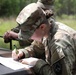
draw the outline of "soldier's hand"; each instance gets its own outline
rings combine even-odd
[[[5,32],[4,37],[3,35],[4,41],[6,43],[10,42],[9,36],[9,32],[7,32],[9,31]]]
[[[23,56],[24,55],[22,51],[18,50],[16,52],[15,48],[12,52],[12,58],[15,60],[20,60]]]
[[[12,31],[7,31],[6,33],[5,31],[4,38],[4,42],[6,43],[10,42],[10,40],[18,38],[18,34]]]
[[[35,66],[36,63],[39,59],[32,57],[28,58],[26,58],[21,60],[20,62],[23,64],[26,64],[32,66],[32,67]]]

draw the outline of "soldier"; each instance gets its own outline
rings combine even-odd
[[[44,0],[38,0],[37,3],[38,6],[45,10],[46,14],[47,19],[48,18],[52,15],[53,15],[54,8],[53,4],[54,6],[54,1],[56,0],[46,0],[48,1]],[[18,33],[20,29],[18,25],[16,28],[11,29],[11,31],[6,32],[4,35],[4,42],[7,43],[11,41],[9,40],[17,40],[18,36],[17,38],[18,34]],[[25,47],[29,45],[30,45],[33,40],[28,40],[24,39],[26,40],[20,40],[19,42],[20,46],[24,47],[25,45]],[[25,13],[24,11],[23,14]],[[37,45],[37,42],[36,43]],[[35,43],[34,42],[34,44],[35,44]]]
[[[20,24],[21,31],[19,33],[18,37],[21,39],[29,39],[27,38],[38,41],[42,43],[45,49],[45,50],[41,52],[45,52],[44,57],[45,55],[44,59],[33,56],[37,53],[32,51],[30,51],[30,50],[26,52],[25,53],[23,49],[22,51],[23,51],[22,55],[16,54],[16,53],[14,50],[12,53],[12,57],[15,59],[17,59],[23,56],[27,59],[22,59],[21,63],[27,64],[33,66],[32,70],[33,70],[36,75],[76,75],[76,50],[75,52],[76,48],[76,31],[69,27],[61,23],[57,22],[55,22],[51,17],[50,19],[50,23],[49,20],[47,20],[44,10],[40,8],[37,4],[33,3],[29,5],[24,8],[19,15],[16,21]],[[24,11],[28,11],[26,12],[24,13],[26,14],[20,14]],[[37,52],[40,52],[39,49]],[[36,47],[34,46],[35,47],[30,47],[32,48]],[[24,33],[25,32],[27,33]]]
[[[43,44],[37,41],[30,40],[28,39],[28,40],[25,39],[24,40],[21,40],[19,41],[20,46],[25,47],[24,49],[19,49],[19,54],[18,55],[20,55],[20,58],[22,58],[22,50],[23,52],[26,53],[25,57],[29,57],[29,53],[31,52],[31,55],[39,58],[43,58],[44,59],[45,56],[44,56],[45,52],[44,52],[44,47]],[[55,0],[48,0],[48,1],[45,1],[45,0],[38,0],[37,4],[38,6],[45,10],[46,14],[47,20],[49,17],[53,15],[54,7],[53,5],[54,5],[54,2]],[[11,31],[9,31],[4,34],[4,40],[7,43],[12,39],[14,40],[18,38],[19,39],[18,37],[18,32],[19,32],[20,28],[19,26],[15,28],[11,29]],[[25,12],[21,13],[24,14]],[[16,32],[15,34],[14,32]],[[13,31],[13,32],[12,32]],[[32,42],[33,41],[33,42]],[[31,45],[30,44],[31,44]],[[30,45],[30,46],[29,46]],[[27,47],[28,46],[28,47]],[[36,53],[36,54],[35,54]],[[32,54],[33,54],[33,55]]]

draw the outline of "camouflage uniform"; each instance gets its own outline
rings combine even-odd
[[[45,9],[52,10],[53,13],[54,11],[54,5],[53,7],[54,3],[55,0],[46,0],[48,1],[44,0],[38,0],[37,3],[38,6],[39,4],[39,7],[43,8],[45,11]],[[33,41],[34,40],[20,40],[19,42],[20,46],[25,47],[30,45]],[[10,29],[13,31],[17,33],[18,33],[20,29],[18,25],[16,28]],[[36,42],[35,41],[33,45],[36,43],[37,44],[37,40]],[[38,43],[39,43],[39,42],[38,41]],[[37,48],[38,48],[38,47],[37,46]],[[42,49],[43,49],[43,48],[42,47]]]
[[[40,54],[41,54],[41,57],[44,56],[44,47],[42,43],[39,43],[39,42],[35,41],[32,42],[31,40],[22,40],[22,41],[20,41],[20,46],[27,46],[27,45],[31,44],[30,46],[26,47],[24,49],[19,49],[22,50],[25,53],[25,57],[29,57],[30,56],[30,53],[32,53],[31,56],[40,57]],[[37,5],[43,9],[46,10],[48,9],[48,10],[52,10],[54,12],[54,2],[55,2],[55,0],[48,0],[46,1],[46,0],[39,0],[37,1]],[[19,27],[16,27],[16,29],[13,29],[13,31],[18,32],[18,30],[20,30],[20,28]],[[39,52],[38,50],[40,50]],[[26,45],[26,44],[28,44]],[[30,51],[32,51],[30,52]],[[38,54],[38,53],[40,53]],[[23,12],[24,13],[24,12]],[[18,28],[19,28],[19,29]],[[42,51],[42,52],[41,52]]]
[[[76,75],[76,66],[75,68],[76,62],[76,51],[75,53],[76,47],[76,31],[65,25],[61,23],[57,22],[56,21],[56,25],[52,27],[54,28],[50,31],[51,35],[49,33],[49,35],[48,39],[43,38],[45,39],[43,39],[43,43],[45,46],[45,54],[47,63],[42,60],[38,61],[38,63],[36,65],[34,70],[38,73],[38,72],[42,75],[48,75],[46,74],[51,75]],[[47,64],[48,62],[49,64],[49,65]],[[51,68],[49,66],[50,64]]]
[[[25,56],[26,58],[31,57],[35,57],[43,59],[45,59],[45,55],[44,46],[42,43],[35,41],[33,41],[30,46],[25,47],[24,49],[19,49],[22,50],[25,54]]]
[[[25,47],[31,45],[31,41],[32,42],[34,41],[32,40],[27,39],[29,40],[25,40],[15,39],[18,40],[19,44],[21,47]],[[20,29],[20,27],[18,26],[10,30],[16,33],[19,33]],[[9,42],[8,40],[7,44]],[[13,40],[15,40],[14,38]]]
[[[42,43],[45,49],[45,52],[44,50],[40,51],[38,48],[38,51],[34,51],[35,48],[36,50],[35,46],[31,46],[30,49],[28,47],[26,52],[25,50],[25,55],[27,55],[27,57],[32,56],[38,57],[36,56],[36,52],[37,53],[41,55],[45,53],[45,57],[41,59],[38,60],[33,69],[36,74],[41,75],[76,75],[76,51],[75,52],[76,48],[76,31],[69,27],[63,24],[58,22],[54,22],[54,20],[50,19],[51,21],[52,26],[50,30],[48,38],[43,38],[43,39]],[[34,4],[35,8],[31,10],[33,11],[30,11],[29,14],[26,12],[23,17],[23,14],[20,14],[18,17],[17,22],[21,24],[21,28],[24,28],[25,26],[25,30],[26,30],[29,32],[33,34],[36,28],[40,25],[43,20],[44,22],[44,19],[47,20],[45,17],[44,12],[40,9],[39,10]],[[19,37],[22,39],[24,35],[23,32],[21,32]],[[33,26],[32,29],[28,28],[31,26]],[[31,22],[31,19],[35,19],[33,20]],[[31,6],[30,4],[30,8],[32,8]],[[23,10],[27,10],[26,8]],[[28,17],[26,15],[27,13]],[[21,17],[22,21],[20,19]],[[28,31],[28,30],[32,30],[30,31]],[[29,23],[30,21],[30,25]],[[27,33],[26,35],[28,35]],[[42,18],[39,18],[40,17]],[[24,19],[25,18],[27,19]]]
[[[44,46],[45,44],[45,52],[46,62],[42,60],[39,60],[36,64],[34,68],[34,71],[40,75],[76,75],[76,50],[75,52],[76,48],[76,31],[61,23],[56,22],[56,24],[50,32],[52,35],[49,34],[49,38],[47,39],[44,38],[43,41]]]

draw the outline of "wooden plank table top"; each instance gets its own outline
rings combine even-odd
[[[11,57],[12,51],[10,50],[1,50],[0,48],[0,56],[7,57]],[[23,71],[24,73],[24,69],[27,74],[25,75],[34,75],[31,71],[31,69],[26,70],[24,67]],[[1,67],[1,63],[0,65]],[[8,75],[7,73],[6,75]],[[11,73],[10,75],[12,75]],[[3,65],[2,64],[2,66],[3,66]],[[19,70],[19,72],[20,72],[20,71]],[[22,72],[22,71],[21,70],[21,72]],[[20,74],[19,73],[19,75],[20,75]],[[21,75],[22,75],[22,74],[21,73]]]
[[[7,57],[11,57],[12,51],[10,50],[1,50],[0,48],[0,56]]]

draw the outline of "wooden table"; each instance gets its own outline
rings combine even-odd
[[[12,51],[8,50],[0,50],[0,56],[7,57],[11,57]]]
[[[29,68],[27,71],[25,68],[18,70],[13,70],[1,64],[0,65],[0,75],[34,75]],[[0,50],[0,56],[7,57],[11,57],[11,55],[12,51],[4,50]]]

